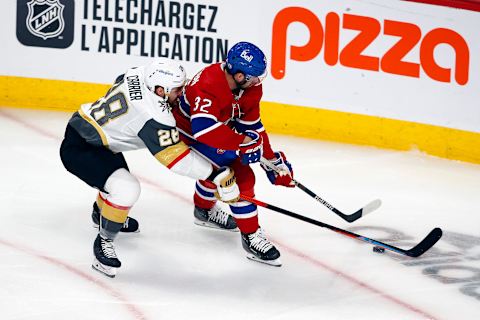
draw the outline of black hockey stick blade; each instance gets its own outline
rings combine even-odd
[[[407,256],[414,257],[418,257],[427,251],[434,245],[439,241],[443,234],[442,230],[439,228],[434,228],[421,242],[411,249],[406,251],[405,253]]]
[[[373,239],[362,236],[357,235],[359,240],[361,240],[400,254],[415,258],[420,256],[426,252],[438,242],[442,236],[443,233],[441,229],[437,227],[432,230],[423,240],[412,248],[407,250],[403,249],[390,245],[384,243]]]
[[[434,245],[439,241],[443,234],[441,228],[435,228],[419,243],[414,247],[408,250],[402,249],[398,247],[384,243],[380,241],[361,235],[315,220],[282,208],[264,202],[254,198],[243,195],[239,195],[241,199],[245,200],[257,205],[271,210],[291,217],[317,226],[328,229],[342,235],[378,246],[393,252],[415,258],[420,256],[430,249]]]

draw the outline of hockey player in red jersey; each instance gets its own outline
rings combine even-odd
[[[262,165],[271,183],[290,187],[294,186],[292,182],[293,171],[283,152],[274,152],[270,145],[269,138],[261,122],[259,105],[262,95],[262,81],[266,75],[266,57],[259,48],[248,42],[236,43],[228,52],[226,61],[208,66],[195,75],[186,86],[178,107],[174,108],[174,114],[181,137],[184,141],[211,161],[216,167],[229,166],[234,170],[241,193],[253,197],[254,193],[255,176],[249,164],[257,162],[263,157],[270,161],[283,170],[279,174]],[[277,266],[281,265],[279,251],[266,237],[259,225],[256,205],[243,201],[230,204],[234,219],[241,233],[242,245],[250,259]],[[233,224],[232,218],[217,205],[214,195],[214,185],[207,181],[199,179],[196,184],[194,199],[194,213],[197,223],[213,227],[229,229]]]
[[[125,74],[119,76],[106,95],[95,102],[82,105],[69,121],[60,150],[61,159],[66,169],[91,186],[99,190],[92,214],[93,221],[100,226],[93,248],[95,258],[92,267],[110,277],[114,277],[121,264],[115,252],[113,241],[119,232],[133,232],[138,230],[138,222],[128,216],[129,211],[138,199],[140,192],[140,183],[130,172],[122,152],[146,147],[159,162],[174,172],[195,179],[208,180],[220,199],[226,202],[238,200],[239,190],[232,172],[228,167],[215,168],[201,156],[191,150],[184,142],[180,141],[174,118],[171,112],[171,105],[176,103],[185,83],[186,75],[182,66],[169,59],[157,59],[147,66],[128,69]]]

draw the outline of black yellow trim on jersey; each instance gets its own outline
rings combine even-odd
[[[102,143],[105,147],[108,147],[108,141],[103,131],[96,121],[95,121],[89,117],[84,113],[82,109],[79,109],[78,112],[82,118],[86,121],[93,127],[94,127],[101,139]]]
[[[168,168],[172,167],[179,161],[189,153],[189,147],[183,142],[180,139],[178,130],[174,127],[160,123],[153,119],[149,119],[138,133],[138,135],[155,158],[162,164]]]
[[[168,147],[159,152],[154,155],[157,160],[165,166],[169,168],[173,167],[173,166],[190,152],[189,148],[182,140],[180,142],[174,145]]]

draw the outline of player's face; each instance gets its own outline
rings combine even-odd
[[[181,94],[183,89],[183,85],[182,87],[173,88],[168,96],[167,101],[170,103],[172,103],[176,101]],[[163,98],[165,98],[166,94],[163,88],[164,87],[158,86],[156,89],[155,93],[159,96]]]
[[[238,87],[242,89],[246,89],[256,84],[258,79],[257,77],[249,76],[247,75],[246,77],[245,75],[241,73],[237,73],[234,77],[236,83]],[[247,79],[248,77],[248,81]]]
[[[158,86],[155,89],[155,94],[163,98],[165,97],[165,92],[163,88],[164,87]]]
[[[260,79],[258,77],[250,76],[247,75],[245,78],[246,82],[245,83],[242,87],[246,88],[254,86],[260,84]]]
[[[172,103],[178,99],[182,92],[183,88],[183,85],[182,87],[178,87],[171,90],[169,95],[168,98],[168,102],[171,103]]]
[[[241,88],[244,89],[254,86],[256,86],[260,85],[264,78],[265,78],[266,74],[260,76],[256,76],[246,75],[244,77],[242,73],[243,78],[241,82],[240,80],[241,86]]]

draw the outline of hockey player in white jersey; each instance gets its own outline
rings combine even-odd
[[[118,77],[114,84],[103,97],[93,103],[84,104],[69,120],[60,150],[61,159],[66,169],[91,186],[99,190],[92,215],[92,219],[99,224],[99,232],[94,242],[94,253],[95,257],[92,267],[112,278],[121,264],[115,252],[113,242],[119,231],[130,232],[138,230],[138,222],[128,216],[129,211],[138,199],[140,192],[140,183],[130,172],[122,152],[146,147],[159,162],[174,172],[198,180],[208,179],[217,185],[217,196],[225,202],[234,202],[238,200],[239,190],[232,170],[226,167],[215,169],[211,164],[194,152],[180,140],[175,121],[171,111],[171,105],[176,103],[186,80],[186,75],[182,66],[170,59],[157,59],[147,66],[128,69],[126,73]],[[235,221],[230,217],[222,220],[227,224],[223,228],[236,229]]]

